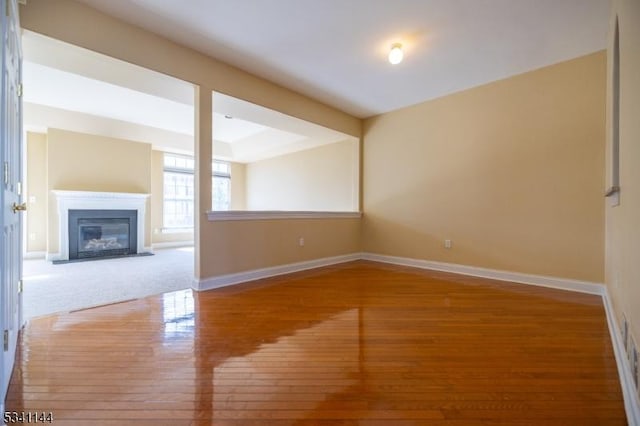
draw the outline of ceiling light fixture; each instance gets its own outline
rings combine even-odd
[[[403,59],[403,55],[402,44],[400,43],[394,43],[391,45],[391,49],[389,53],[388,58],[389,62],[394,65],[399,64]]]
[[[230,115],[225,115],[224,117],[227,119],[231,119],[234,118]]]

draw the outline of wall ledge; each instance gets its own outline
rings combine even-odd
[[[344,212],[322,211],[208,211],[207,216],[209,221],[236,221],[259,220],[305,219],[326,219],[361,218],[362,212]]]

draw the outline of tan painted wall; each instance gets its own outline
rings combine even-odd
[[[276,157],[248,164],[246,175],[247,210],[262,210],[357,211],[358,201],[357,187],[358,177],[358,142],[348,140]]]
[[[47,238],[47,206],[48,201],[47,190],[47,175],[46,170],[47,148],[47,134],[28,132],[26,140],[27,164],[27,174],[26,178],[27,188],[25,200],[27,200],[28,206],[26,217],[26,229],[27,237],[26,252],[43,252],[46,250]]]
[[[611,83],[613,32],[615,17],[619,18],[620,52],[620,119],[619,123],[620,135],[620,204],[612,208],[606,200],[606,283],[611,294],[618,320],[625,314],[629,322],[630,333],[634,338],[637,345],[640,345],[640,112],[640,3],[636,0],[613,0],[608,55],[609,61],[608,125],[609,147],[611,142],[611,100],[612,96]],[[608,177],[611,170],[607,164]]]
[[[151,193],[150,202],[151,208],[152,244],[172,242],[192,242],[194,239],[193,231],[189,232],[169,233],[163,233],[163,203],[164,199],[163,195],[164,191],[164,153],[160,151],[154,150],[151,153]]]
[[[151,145],[142,143],[66,131],[58,129],[48,129],[47,175],[49,195],[48,253],[58,253],[58,220],[56,199],[50,190],[71,190],[139,193],[151,193]],[[151,241],[150,235],[151,215],[147,215],[146,226],[145,246],[149,246]]]
[[[230,163],[231,183],[231,201],[230,210],[246,210],[246,165],[241,163],[234,163]]]
[[[370,252],[598,282],[603,282],[604,212],[602,201],[604,174],[606,63],[604,51],[365,120],[364,128],[364,249]],[[453,248],[448,250],[443,247],[445,238],[453,240]]]
[[[233,221],[210,222],[206,229],[206,240],[216,255],[210,257],[209,262],[203,263],[201,272],[203,277],[209,277],[291,263],[360,252],[360,219],[311,219],[289,220]],[[301,236],[305,239],[305,245],[301,248],[297,242]]]

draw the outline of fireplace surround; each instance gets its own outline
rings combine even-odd
[[[144,246],[146,217],[146,205],[149,194],[54,190],[52,192],[56,198],[58,218],[58,253],[48,253],[48,259],[58,261],[72,260],[78,253],[73,253],[82,242],[86,241],[78,258],[93,257],[99,249],[115,250],[106,255],[126,254],[135,254],[151,253],[151,249]],[[81,225],[84,231],[84,237],[81,241],[76,237],[70,238],[70,223],[76,211],[90,211],[89,216],[85,216]],[[122,217],[128,217],[128,236],[126,244],[122,236],[124,230]],[[95,219],[101,219],[103,224],[97,223]],[[130,222],[135,216],[135,226]],[[127,216],[123,216],[123,211],[128,211]]]

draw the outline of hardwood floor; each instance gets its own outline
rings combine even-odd
[[[52,412],[55,425],[376,425],[626,425],[626,421],[617,371],[601,298],[596,296],[366,262],[356,262],[200,293],[185,291],[34,320],[26,327],[7,399],[7,410]]]

